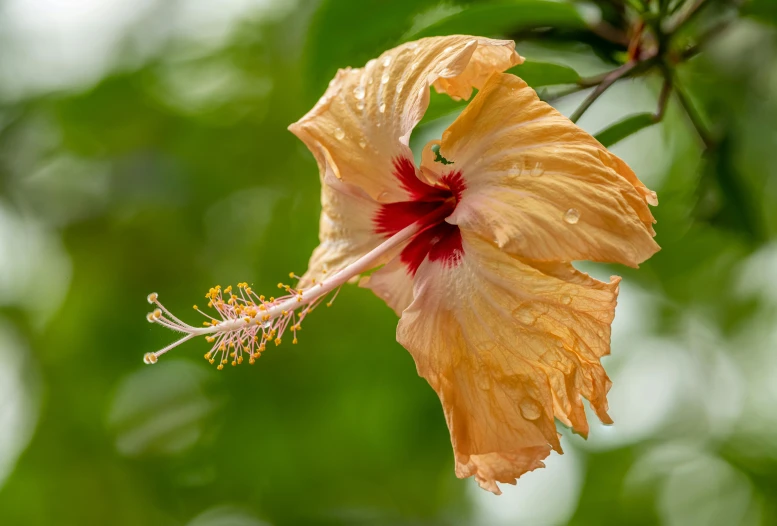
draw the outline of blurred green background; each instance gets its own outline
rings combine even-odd
[[[142,525],[245,526],[270,524],[609,525],[623,524],[736,525],[777,524],[777,3],[772,0],[679,2],[601,0],[597,2],[362,0],[0,0],[0,525]],[[417,374],[410,355],[395,342],[396,315],[367,290],[347,286],[332,309],[321,309],[308,319],[297,346],[272,347],[256,365],[218,371],[203,360],[206,342],[190,342],[148,368],[141,356],[172,341],[174,334],[146,323],[146,294],[155,290],[168,307],[192,323],[200,322],[191,308],[212,285],[247,281],[268,294],[291,270],[301,273],[317,240],[320,189],[313,157],[285,127],[311,108],[338,67],[357,66],[400,42],[426,35],[461,33],[512,38],[529,62],[538,64],[526,79],[566,114],[572,114],[591,90],[572,93],[578,74],[588,79],[622,64],[641,17],[649,28],[659,13],[698,8],[671,44],[674,58],[663,63],[696,113],[693,124],[673,91],[664,120],[612,146],[659,196],[657,239],[663,250],[639,269],[581,265],[598,276],[624,275],[610,356],[603,361],[615,384],[609,396],[614,426],[593,425],[588,442],[563,430],[566,455],[549,457],[547,469],[528,474],[498,498],[454,477],[449,436],[436,395]],[[578,122],[593,134],[634,113],[655,112],[662,82],[658,69],[614,84]],[[438,136],[456,114],[427,120],[413,136],[417,144]],[[696,128],[711,136],[706,152]]]

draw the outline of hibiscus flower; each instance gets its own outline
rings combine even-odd
[[[500,494],[497,482],[513,483],[524,473],[541,466],[552,449],[562,453],[554,418],[586,437],[589,430],[581,398],[586,397],[601,421],[609,424],[606,395],[611,384],[599,360],[610,350],[610,334],[620,277],[603,283],[573,268],[572,260],[615,262],[635,267],[660,249],[654,241],[653,218],[648,205],[657,205],[656,198],[621,160],[538,97],[521,79],[503,71],[522,62],[511,41],[459,36],[422,39],[393,48],[361,68],[340,70],[315,108],[289,128],[308,146],[318,162],[322,187],[321,242],[296,286],[278,284],[288,293],[279,299],[257,296],[245,282],[234,292],[216,287],[205,296],[221,316],[198,329],[185,324],[164,309],[154,293],[148,299],[159,306],[148,319],[187,334],[178,342],[145,358],[148,363],[178,344],[202,333],[215,345],[206,356],[210,361],[241,363],[244,352],[252,363],[271,341],[278,344],[284,331],[294,331],[315,306],[344,283],[355,280],[381,297],[400,317],[396,339],[413,355],[418,371],[439,395],[451,436],[457,477],[473,476],[484,489]],[[443,136],[424,147],[418,168],[409,147],[409,137],[428,107],[431,87],[456,99],[469,99],[476,88],[477,94]]]

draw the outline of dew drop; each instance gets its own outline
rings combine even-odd
[[[404,86],[404,82],[401,82],[401,81],[397,84],[396,89],[396,93],[400,94]]]
[[[599,330],[597,333],[597,335],[601,338],[603,338],[605,334],[603,330]]]
[[[574,208],[570,208],[565,212],[564,217],[564,221],[570,224],[577,224],[580,218],[580,214],[578,210]]]
[[[360,100],[364,99],[365,95],[365,90],[363,86],[359,85],[354,88],[353,93],[354,97],[358,100]]]
[[[563,304],[568,305],[571,303],[572,299],[570,296],[566,295],[565,295],[561,297],[561,300]]]
[[[389,55],[385,57],[383,61],[383,65],[384,67],[388,67],[391,63],[392,59],[393,58]]]
[[[359,140],[359,145],[362,149],[366,148],[367,144],[366,140],[362,138],[362,139]]]
[[[443,51],[443,53],[447,53],[451,52],[454,48],[451,46],[447,46]]]
[[[382,103],[379,107],[379,112],[381,113],[385,113],[386,108],[386,104],[384,103]]]
[[[531,307],[525,306],[520,306],[513,311],[513,314],[518,321],[526,325],[531,325],[536,321],[536,317]]]
[[[530,172],[531,176],[536,177],[542,176],[544,172],[544,168],[540,162],[537,162],[534,167]]]
[[[519,165],[515,164],[510,168],[508,169],[507,173],[509,178],[517,178],[520,176],[521,172],[521,168]]]
[[[531,420],[535,420],[539,418],[542,413],[542,409],[538,402],[530,398],[526,398],[521,401],[519,406],[521,413],[526,419]]]
[[[412,62],[409,67],[409,68],[412,73],[417,68],[417,64],[416,62]]]
[[[337,140],[341,140],[344,139],[345,135],[345,133],[341,128],[337,128],[334,133]]]
[[[377,61],[376,59],[372,59],[368,61],[365,66],[365,69],[369,69],[372,68]]]
[[[364,102],[363,101],[359,101],[356,105],[357,110],[361,111],[364,110],[365,106]]]
[[[390,76],[388,72],[387,72],[383,74],[381,78],[381,84],[386,84],[389,82],[390,78]]]

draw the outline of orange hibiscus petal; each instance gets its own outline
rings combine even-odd
[[[459,35],[424,39],[404,44],[386,52],[362,68],[340,70],[324,95],[310,112],[289,127],[308,147],[316,157],[322,172],[328,169],[340,180],[363,188],[369,196],[381,202],[405,201],[408,195],[392,174],[394,158],[401,157],[412,159],[408,144],[410,134],[425,112],[429,102],[429,87],[434,84],[438,91],[444,91],[455,97],[469,98],[473,87],[480,88],[492,72],[504,70],[523,61],[515,51],[513,42]]]
[[[540,264],[511,257],[477,235],[462,230],[463,257],[456,266],[425,260],[415,277],[415,300],[402,314],[397,333],[398,341],[413,354],[418,371],[439,394],[451,435],[458,477],[474,476],[483,488],[499,494],[496,482],[514,483],[521,474],[541,466],[552,448],[561,453],[554,417],[585,435],[588,429],[581,397],[587,398],[600,418],[608,424],[606,394],[611,384],[599,360],[609,352],[610,326],[614,315],[619,277],[608,283],[599,282],[565,264]]]
[[[413,300],[413,281],[408,271],[407,267],[398,257],[393,259],[382,268],[368,276],[361,279],[359,286],[371,289],[374,293],[386,303],[400,317],[403,311],[410,305]]]
[[[647,203],[656,204],[655,195],[643,185],[625,163],[609,152],[591,136],[537,97],[536,93],[520,79],[512,75],[495,73],[443,136],[440,153],[455,164],[447,166],[424,164],[424,172],[460,170],[468,186],[454,213],[448,220],[466,230],[474,230],[512,254],[536,260],[553,261],[587,260],[615,262],[636,266],[660,249],[654,240],[653,218]]]

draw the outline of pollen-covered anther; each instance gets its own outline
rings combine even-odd
[[[157,301],[158,297],[158,294],[154,292],[152,292],[147,296],[147,300],[149,304],[153,304]]]

